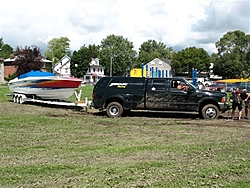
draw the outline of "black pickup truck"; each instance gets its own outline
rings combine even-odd
[[[105,111],[108,117],[120,117],[124,112],[128,112],[131,110],[176,111],[198,112],[203,119],[216,119],[220,113],[227,111],[229,107],[226,98],[226,93],[217,91],[199,90],[185,79],[181,78],[147,78],[125,77],[103,77],[98,81],[94,87],[92,96],[93,102],[93,108]]]

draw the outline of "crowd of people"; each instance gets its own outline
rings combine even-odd
[[[241,93],[238,89],[233,88],[232,90],[232,94],[230,98],[230,102],[232,103],[232,118],[234,121],[235,117],[235,112],[237,108],[239,112],[239,116],[238,118],[239,120],[242,119],[242,111],[244,106],[244,118],[247,119],[248,119],[248,112],[250,108],[250,93],[247,93],[247,92],[244,88]]]

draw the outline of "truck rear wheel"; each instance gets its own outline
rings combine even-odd
[[[106,110],[107,116],[110,117],[114,117],[112,118],[119,117],[121,116],[123,112],[123,108],[121,104],[117,102],[112,102],[108,104]]]
[[[205,119],[217,119],[219,115],[219,111],[217,107],[218,106],[216,106],[212,104],[207,104],[209,105],[204,106],[201,111],[202,118]]]

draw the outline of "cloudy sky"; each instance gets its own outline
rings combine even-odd
[[[250,0],[194,0],[190,1],[184,0],[45,0],[41,1],[23,0],[0,1],[0,37],[2,37],[5,44],[11,45],[15,49],[18,45],[23,47],[35,45],[40,48],[43,52],[46,47],[48,42],[53,38],[68,37],[70,41],[70,47],[72,51],[79,50],[81,46],[85,45],[94,44],[99,45],[103,39],[112,34],[122,36],[133,42],[136,52],[142,43],[150,39],[163,43],[177,51],[194,46],[198,48],[204,48],[209,54],[216,52],[215,43],[226,33],[230,31],[241,30],[247,34],[250,34]]]

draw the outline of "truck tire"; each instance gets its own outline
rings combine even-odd
[[[114,118],[116,117],[120,117],[123,113],[123,108],[121,104],[117,102],[112,102],[108,104],[106,110],[107,116],[110,117]]]
[[[206,105],[202,108],[201,113],[202,118],[205,119],[217,119],[219,115],[219,111],[217,107],[218,106],[216,106],[212,104],[207,104],[209,105]]]

